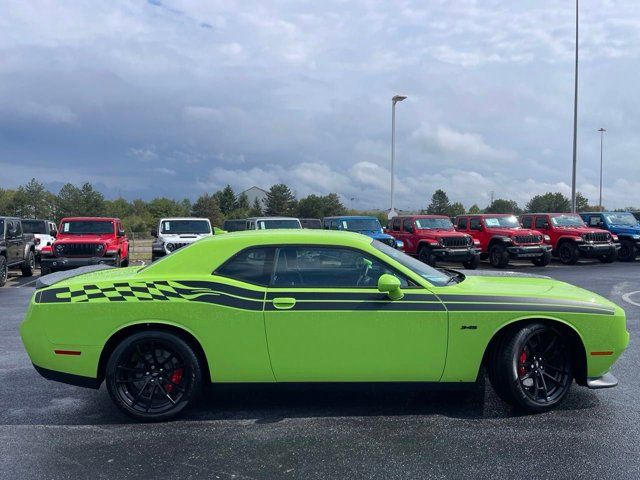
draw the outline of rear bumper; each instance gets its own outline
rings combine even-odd
[[[599,389],[610,388],[614,387],[618,385],[618,379],[614,375],[608,372],[600,377],[592,378],[587,378],[587,387],[591,389]]]
[[[431,252],[436,258],[440,260],[457,261],[467,261],[480,253],[480,249],[464,247],[464,248],[446,248],[440,248],[432,249]]]
[[[98,389],[100,385],[99,379],[72,374],[52,370],[33,364],[34,367],[39,374],[45,379],[82,387],[87,388]]]
[[[52,271],[70,269],[90,265],[97,265],[101,264],[115,266],[116,264],[116,257],[105,256],[103,257],[81,257],[77,258],[65,257],[41,257],[40,262],[41,267],[51,269]]]
[[[581,255],[585,257],[598,257],[604,255],[615,254],[620,247],[620,244],[614,243],[608,244],[578,244],[578,249]]]
[[[552,247],[547,245],[534,245],[532,246],[513,246],[507,247],[507,251],[511,258],[536,258],[544,256],[547,253],[551,252]]]

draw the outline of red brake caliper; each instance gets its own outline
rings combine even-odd
[[[526,362],[527,358],[527,354],[525,350],[523,350],[519,358],[518,374],[521,378],[522,377],[526,374],[526,372],[524,364]]]
[[[174,384],[180,384],[183,374],[183,369],[181,368],[176,370],[171,374],[170,379],[171,383],[170,383],[166,385],[166,389],[167,393],[172,393],[174,386]]]

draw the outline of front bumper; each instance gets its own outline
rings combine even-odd
[[[457,261],[467,261],[480,253],[480,249],[474,248],[464,247],[462,248],[444,247],[442,248],[436,248],[431,250],[431,252],[436,258],[440,260]]]
[[[591,389],[599,389],[610,388],[614,387],[618,385],[618,379],[614,375],[608,372],[600,377],[592,378],[587,378],[587,387]]]
[[[115,266],[116,264],[116,257],[106,256],[101,257],[42,257],[40,260],[40,264],[42,268],[50,268],[52,271],[70,269],[90,265],[99,265],[101,264]]]
[[[620,244],[618,243],[593,244],[589,243],[582,243],[578,245],[578,249],[581,255],[585,257],[599,257],[605,255],[616,254],[620,248]]]
[[[532,246],[511,246],[507,247],[507,251],[511,258],[536,258],[544,256],[546,253],[551,252],[551,246],[545,245],[534,245]]]

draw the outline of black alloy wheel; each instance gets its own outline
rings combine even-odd
[[[2,255],[0,255],[0,287],[3,287],[6,283],[8,276],[8,267],[6,259],[7,258]]]
[[[489,260],[491,265],[495,268],[504,268],[508,266],[510,258],[505,246],[499,243],[495,243],[495,244],[491,246],[489,253]]]
[[[577,246],[573,242],[567,241],[560,245],[558,253],[561,263],[568,265],[572,265],[577,263],[579,259],[579,251]]]
[[[463,263],[464,268],[467,269],[472,270],[476,269],[479,265],[480,261],[479,255],[473,255],[470,259],[464,262]]]
[[[21,268],[21,272],[23,276],[28,277],[32,276],[35,269],[35,257],[33,252],[29,251],[26,258],[23,263]]]
[[[620,243],[620,249],[618,255],[619,260],[627,262],[631,262],[635,260],[637,255],[637,248],[635,244],[632,240],[627,239],[623,239]]]
[[[183,410],[200,390],[202,378],[202,370],[197,356],[187,342],[175,335],[160,331],[148,331],[132,335],[116,347],[109,360],[106,373],[107,387],[110,395],[115,404],[127,414],[139,420],[146,421],[166,420],[176,415]]]
[[[433,254],[428,247],[424,246],[420,248],[418,255],[418,259],[424,263],[429,265],[433,267],[436,267],[437,262],[436,258]]]

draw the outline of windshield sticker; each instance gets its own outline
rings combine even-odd
[[[499,227],[500,224],[498,219],[496,218],[486,218],[485,221],[485,223],[487,227]]]
[[[342,227],[343,229],[347,229],[347,222],[348,221],[344,220],[342,222]]]
[[[166,221],[168,222],[164,222],[164,228],[166,231],[170,231],[171,230],[170,223],[170,222]]]
[[[63,230],[64,232],[68,232],[69,231],[70,223],[65,223],[63,226]]]

